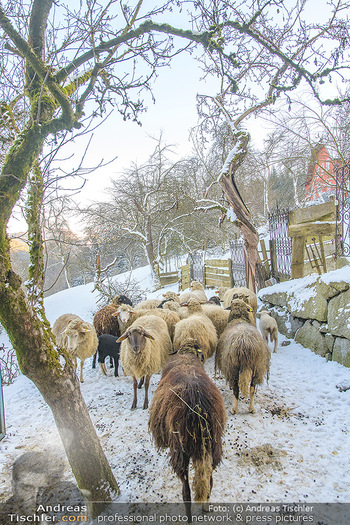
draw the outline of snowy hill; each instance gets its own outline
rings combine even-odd
[[[256,397],[256,414],[248,414],[248,400],[240,400],[238,414],[234,416],[229,413],[232,402],[232,394],[222,377],[216,381],[225,401],[228,416],[224,442],[223,462],[214,473],[212,502],[350,502],[350,471],[348,459],[350,447],[350,391],[340,387],[350,387],[350,370],[334,362],[329,362],[292,341],[288,346],[280,346],[287,339],[280,335],[278,351],[272,355],[270,381],[259,388]],[[120,501],[167,502],[181,502],[181,484],[170,468],[166,452],[157,453],[148,430],[148,412],[141,408],[131,411],[132,393],[131,377],[114,377],[111,370],[106,378],[87,361],[84,368],[85,381],[80,387],[104,449],[121,490]],[[34,385],[25,376],[19,376],[11,386],[4,388],[7,435],[0,443],[1,493],[0,502],[11,496],[11,466],[17,457],[26,451],[40,451],[49,446],[65,455],[50,411]],[[52,323],[60,314],[68,312],[75,313],[89,321],[96,309],[96,297],[90,284],[59,292],[46,299],[47,316]],[[141,288],[150,290],[153,285],[148,270],[144,268],[134,272]],[[161,376],[153,375],[150,387],[150,401]],[[213,357],[204,364],[208,374],[213,377]],[[73,481],[70,466],[66,464],[65,478]],[[161,296],[164,291],[152,292],[149,297]],[[142,391],[139,396],[139,407],[143,399]]]

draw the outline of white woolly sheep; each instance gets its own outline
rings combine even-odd
[[[126,375],[131,375],[133,379],[134,395],[131,409],[135,409],[137,405],[137,380],[145,377],[145,396],[143,409],[148,409],[148,394],[149,382],[152,375],[159,372],[163,368],[169,357],[172,346],[167,326],[164,320],[159,317],[152,315],[145,315],[135,321],[117,341],[122,342],[120,352],[121,364]]]
[[[223,308],[230,308],[231,302],[236,299],[241,299],[245,301],[253,310],[250,315],[253,326],[257,326],[256,325],[257,297],[255,293],[245,287],[241,287],[237,288],[231,288],[226,291],[223,297]]]
[[[204,290],[204,287],[200,282],[196,281],[192,281],[190,287],[190,291],[182,293],[180,296],[179,301],[180,299],[180,304],[185,303],[191,298],[196,299],[199,301],[207,301],[207,297]]]
[[[52,330],[56,338],[56,342],[59,347],[65,348],[72,357],[76,371],[77,367],[77,358],[79,358],[81,362],[80,371],[80,382],[84,382],[83,375],[83,371],[84,361],[95,354],[98,346],[98,339],[95,329],[92,324],[84,321],[74,314],[64,314],[55,321]]]
[[[270,334],[270,341],[274,343],[274,353],[276,352],[278,344],[278,328],[277,323],[275,319],[271,317],[270,312],[266,310],[264,310],[257,313],[257,316],[260,316],[260,320],[259,327],[260,331],[265,342],[268,344],[268,338]]]
[[[268,376],[269,371],[270,353],[269,349],[259,332],[255,327],[250,324],[249,311],[251,307],[242,300],[239,299],[232,301],[228,327],[225,330],[219,340],[216,358],[216,363],[233,391],[233,400],[231,413],[236,414],[238,406],[239,390],[244,397],[248,397],[250,383],[250,404],[249,411],[254,414],[254,399],[255,387],[263,382],[264,376]]]
[[[223,308],[229,308],[233,299],[243,299],[244,301],[246,298],[248,303],[256,313],[257,307],[257,297],[255,293],[245,287],[237,287],[235,288],[231,288],[227,289],[223,296]]]
[[[150,299],[142,301],[141,302],[137,304],[134,308],[135,310],[146,309],[154,309],[158,307],[161,302],[160,300],[156,299]]]
[[[167,291],[167,292],[163,294],[164,300],[166,300],[170,299],[178,303],[180,303],[180,294],[177,293],[172,291]]]
[[[189,339],[194,339],[198,341],[202,350],[205,360],[214,355],[217,345],[218,339],[215,327],[211,320],[204,314],[200,303],[194,299],[190,299],[188,303],[189,317],[180,320],[175,326],[174,338],[173,342],[175,351],[176,350],[181,347]]]
[[[119,325],[121,330],[121,334],[137,319],[142,316],[147,315],[154,315],[161,318],[166,322],[171,340],[173,339],[175,324],[181,319],[176,312],[166,309],[145,309],[135,310],[127,305],[121,305],[117,311],[114,315],[118,317]]]
[[[211,320],[215,327],[217,332],[217,335],[219,338],[227,326],[228,322],[229,315],[229,311],[224,309],[220,306],[213,304],[204,303],[202,306],[202,310],[205,315]]]

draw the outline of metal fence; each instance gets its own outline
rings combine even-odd
[[[291,275],[292,241],[288,234],[288,225],[289,209],[280,209],[277,205],[276,209],[268,214],[270,238],[271,268],[271,276],[279,281],[282,280],[290,279]]]
[[[350,163],[335,169],[336,179],[336,200],[338,204],[338,210],[336,222],[336,257],[343,256],[350,256]]]
[[[246,287],[246,270],[244,252],[244,240],[241,238],[235,239],[229,242],[231,261],[232,259],[232,273],[235,284],[238,287],[242,286]]]
[[[197,252],[193,252],[188,255],[188,264],[190,264],[192,268],[192,279],[199,282],[203,283],[204,279],[204,252],[200,251],[195,251]]]

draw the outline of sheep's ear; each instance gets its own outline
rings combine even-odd
[[[81,332],[85,333],[90,332],[91,332],[91,329],[83,328],[82,327]]]
[[[116,342],[118,343],[123,341],[128,338],[128,332],[126,332],[120,336],[117,340]]]
[[[195,339],[195,346],[196,350],[200,350],[201,352],[200,348],[201,350],[201,345],[197,339]]]
[[[253,312],[253,310],[248,304],[247,306],[247,311],[249,312]]]
[[[114,317],[115,317],[119,316],[120,312],[118,311],[115,312],[111,315]]]
[[[154,336],[149,333],[145,331],[144,331],[143,335],[145,335],[143,336],[152,340],[155,340]]]

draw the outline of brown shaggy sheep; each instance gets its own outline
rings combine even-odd
[[[248,397],[250,383],[250,406],[249,411],[254,414],[254,395],[256,385],[261,384],[265,376],[268,378],[270,358],[270,352],[268,347],[257,329],[249,323],[250,306],[240,299],[232,300],[228,326],[225,330],[219,340],[216,358],[216,364],[220,369],[233,392],[233,401],[231,413],[236,414],[238,406],[239,390],[244,397]]]
[[[197,341],[189,338],[178,350],[176,354],[171,356],[163,370],[161,379],[156,391],[150,408],[149,427],[153,435],[157,448],[169,448],[171,466],[182,482],[182,494],[186,509],[188,521],[192,522],[191,507],[191,493],[189,483],[189,465],[191,458],[194,468],[194,477],[193,484],[195,492],[195,501],[202,502],[204,510],[208,510],[208,505],[212,487],[212,473],[220,462],[222,457],[222,440],[226,419],[226,415],[224,403],[221,393],[205,372],[202,364],[203,356]]]

